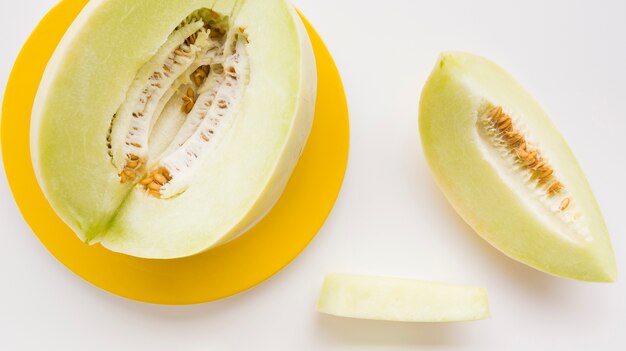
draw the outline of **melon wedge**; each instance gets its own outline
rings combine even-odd
[[[194,255],[228,241],[247,230],[267,213],[281,194],[303,150],[312,125],[316,95],[317,77],[313,50],[303,24],[292,6],[284,0],[133,0],[95,0],[89,2],[63,38],[48,65],[39,88],[32,114],[31,133],[31,154],[38,181],[46,197],[58,215],[85,242],[137,257],[167,259]]]
[[[336,316],[366,319],[409,322],[451,322],[479,320],[489,318],[490,314],[488,300],[486,291],[481,288],[395,278],[332,273],[326,276],[318,301],[317,308],[319,312]]]
[[[508,256],[542,271],[564,277],[587,281],[610,282],[616,279],[616,265],[607,229],[597,203],[582,170],[567,143],[536,100],[513,78],[501,68],[487,59],[467,53],[445,53],[439,59],[423,91],[420,108],[419,127],[425,156],[438,184],[456,211],[479,235]]]

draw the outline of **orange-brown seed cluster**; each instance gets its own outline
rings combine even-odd
[[[560,192],[563,188],[563,184],[554,178],[554,170],[544,160],[539,150],[533,148],[528,145],[524,136],[520,131],[515,129],[512,118],[503,111],[502,107],[499,106],[492,109],[487,115],[494,128],[502,135],[508,147],[516,156],[517,161],[524,167],[532,172],[534,177],[540,185],[547,184],[546,190],[548,195],[552,196]],[[565,198],[560,205],[560,210],[564,210],[570,205],[570,198]]]
[[[120,182],[124,184],[135,179],[137,172],[141,167],[143,163],[137,155],[131,154],[127,156],[127,160],[125,166],[119,174]]]
[[[181,109],[181,111],[187,113],[185,114],[189,114],[192,110],[195,104],[196,97],[194,92],[192,88],[190,86],[187,90],[186,95],[182,97],[183,103]]]
[[[210,68],[207,64],[196,69],[192,75],[192,78],[196,86],[199,87],[203,84],[207,77],[210,71]]]
[[[193,34],[185,40],[185,43],[189,46],[193,45],[195,42],[197,38],[197,33],[195,33]]]
[[[163,185],[167,184],[172,178],[168,170],[162,167],[151,172],[149,176],[138,183],[145,187],[147,193],[156,198],[160,198],[161,194],[160,192]]]
[[[213,40],[222,40],[224,37],[226,33],[225,30],[224,30],[220,28],[210,28],[210,30],[209,37]]]

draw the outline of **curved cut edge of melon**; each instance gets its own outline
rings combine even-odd
[[[293,6],[289,5],[291,9],[291,13],[299,36],[301,52],[300,88],[298,94],[294,120],[288,132],[289,136],[280,153],[279,161],[271,172],[271,178],[252,206],[242,217],[238,224],[219,240],[216,245],[225,243],[245,232],[259,222],[272,208],[279,199],[300,159],[310,135],[314,119],[318,81],[315,54],[307,31],[302,20]]]
[[[483,288],[387,277],[331,273],[326,276],[317,304],[317,310],[322,313],[336,316],[363,319],[408,322],[454,322],[482,320],[490,317],[490,312],[487,292]]]
[[[69,204],[74,199],[72,194],[66,191],[53,181],[49,181],[50,175],[67,165],[62,162],[55,162],[53,166],[47,167],[46,163],[52,158],[42,152],[41,130],[47,106],[47,102],[50,91],[49,87],[57,82],[67,55],[73,47],[73,42],[88,23],[93,14],[99,10],[105,0],[93,0],[88,2],[67,30],[57,46],[46,67],[39,85],[34,101],[31,113],[30,130],[30,155],[35,176],[44,196],[57,214],[83,242],[90,243],[92,233],[97,232],[106,226],[108,219],[107,213],[113,210],[122,200],[130,187],[117,185],[112,187],[107,187],[105,191],[98,191],[96,202],[101,205],[93,209],[93,216],[86,218],[82,215],[81,210],[76,208]],[[114,177],[109,179],[109,183],[117,183]]]

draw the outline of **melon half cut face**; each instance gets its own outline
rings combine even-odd
[[[472,54],[458,53],[447,53],[442,55],[424,89],[421,101],[419,122],[424,152],[436,180],[455,209],[476,232],[508,256],[548,273],[585,281],[613,281],[616,276],[616,265],[606,226],[599,208],[586,178],[568,145],[550,119],[533,97],[503,69],[490,61]]]
[[[312,125],[317,84],[317,76],[312,48],[303,24],[291,5],[282,0],[217,0],[152,1],[98,0],[89,2],[65,35],[47,66],[33,109],[31,131],[31,153],[38,180],[49,202],[60,217],[87,243],[99,243],[114,251],[145,258],[175,258],[193,255],[225,242],[247,230],[266,214],[280,196],[303,150]]]

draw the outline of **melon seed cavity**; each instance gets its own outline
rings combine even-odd
[[[545,157],[539,144],[530,140],[530,131],[525,131],[522,125],[521,118],[516,118],[504,111],[503,107],[486,104],[478,114],[478,122],[479,134],[496,153],[500,157],[504,164],[514,170],[518,181],[524,182],[529,193],[534,195],[543,206],[553,213],[565,223],[572,226],[579,233],[585,232],[585,224],[580,219],[580,213],[576,207],[574,200],[567,190],[566,185],[560,180],[556,170]]]
[[[202,8],[185,19],[156,53],[138,72],[126,95],[126,99],[112,118],[110,131],[106,141],[108,151],[121,183],[137,184],[147,195],[156,198],[171,198],[186,190],[201,159],[209,151],[211,143],[231,125],[238,111],[249,77],[247,51],[248,39],[244,28],[229,28],[229,18]],[[180,104],[178,109],[184,116],[184,121],[179,129],[167,131],[171,142],[162,154],[151,160],[149,156],[150,138],[157,119],[169,117],[163,115],[167,105],[173,103]]]
[[[522,132],[515,128],[512,118],[503,111],[502,107],[498,106],[493,108],[487,113],[486,118],[495,135],[499,140],[500,144],[505,146],[509,152],[514,153],[516,162],[524,169],[532,174],[532,178],[538,187],[544,188],[547,195],[552,197],[563,190],[563,184],[555,177],[553,168],[545,161],[539,149],[530,145]]]

